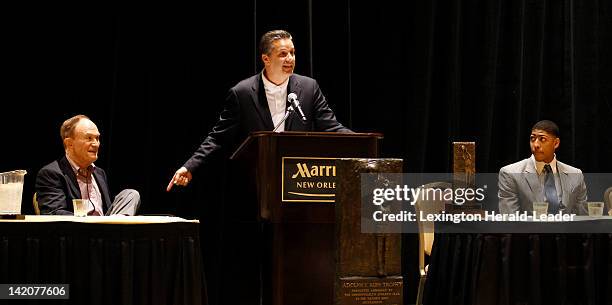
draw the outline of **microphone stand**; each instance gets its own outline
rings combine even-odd
[[[291,106],[289,107],[295,107],[291,110],[294,110],[298,116],[299,117],[299,121],[304,125],[306,125],[306,120],[307,120],[303,114],[303,113],[299,105],[299,101],[295,98],[295,94],[294,93],[290,93],[292,94],[289,94],[288,101],[289,102]]]
[[[279,127],[283,124],[290,114],[294,110],[292,106],[289,106],[283,118],[275,127],[273,131],[274,132],[276,132]]]

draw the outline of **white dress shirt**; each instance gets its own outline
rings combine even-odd
[[[269,81],[265,76],[264,72],[262,70],[262,77],[268,104],[274,126],[276,126],[283,118],[287,109],[286,105],[287,101],[287,91],[288,79],[280,85],[277,85]],[[280,132],[285,130],[283,123],[276,131]]]

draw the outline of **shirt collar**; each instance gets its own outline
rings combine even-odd
[[[80,167],[72,160],[68,154],[66,154],[66,157],[70,164],[75,174],[78,174],[78,172],[80,169]],[[92,163],[90,166],[92,167],[92,169],[96,167],[95,164]]]
[[[264,85],[266,91],[273,91],[284,90],[287,88],[289,79],[288,77],[284,82],[279,85],[277,85],[268,80],[266,76],[265,75],[265,68],[261,73]]]
[[[532,154],[531,159],[535,167],[538,174],[539,175],[541,175],[543,172],[544,166],[548,163],[537,161],[536,161],[534,156]],[[552,171],[555,175],[557,172],[557,166],[556,153],[553,157],[553,160],[549,163],[552,169]]]

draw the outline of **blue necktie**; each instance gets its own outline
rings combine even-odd
[[[546,201],[549,203],[548,208],[548,213],[557,213],[559,210],[559,202],[557,192],[555,185],[554,176],[551,166],[547,163],[544,167],[544,172],[546,173],[545,178],[544,189]]]

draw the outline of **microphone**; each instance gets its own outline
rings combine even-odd
[[[288,100],[291,106],[293,106],[294,109],[297,109],[297,111],[301,117],[301,120],[305,122],[306,122],[306,118],[299,104],[299,102],[297,99],[297,95],[294,93],[290,93],[288,96]]]

